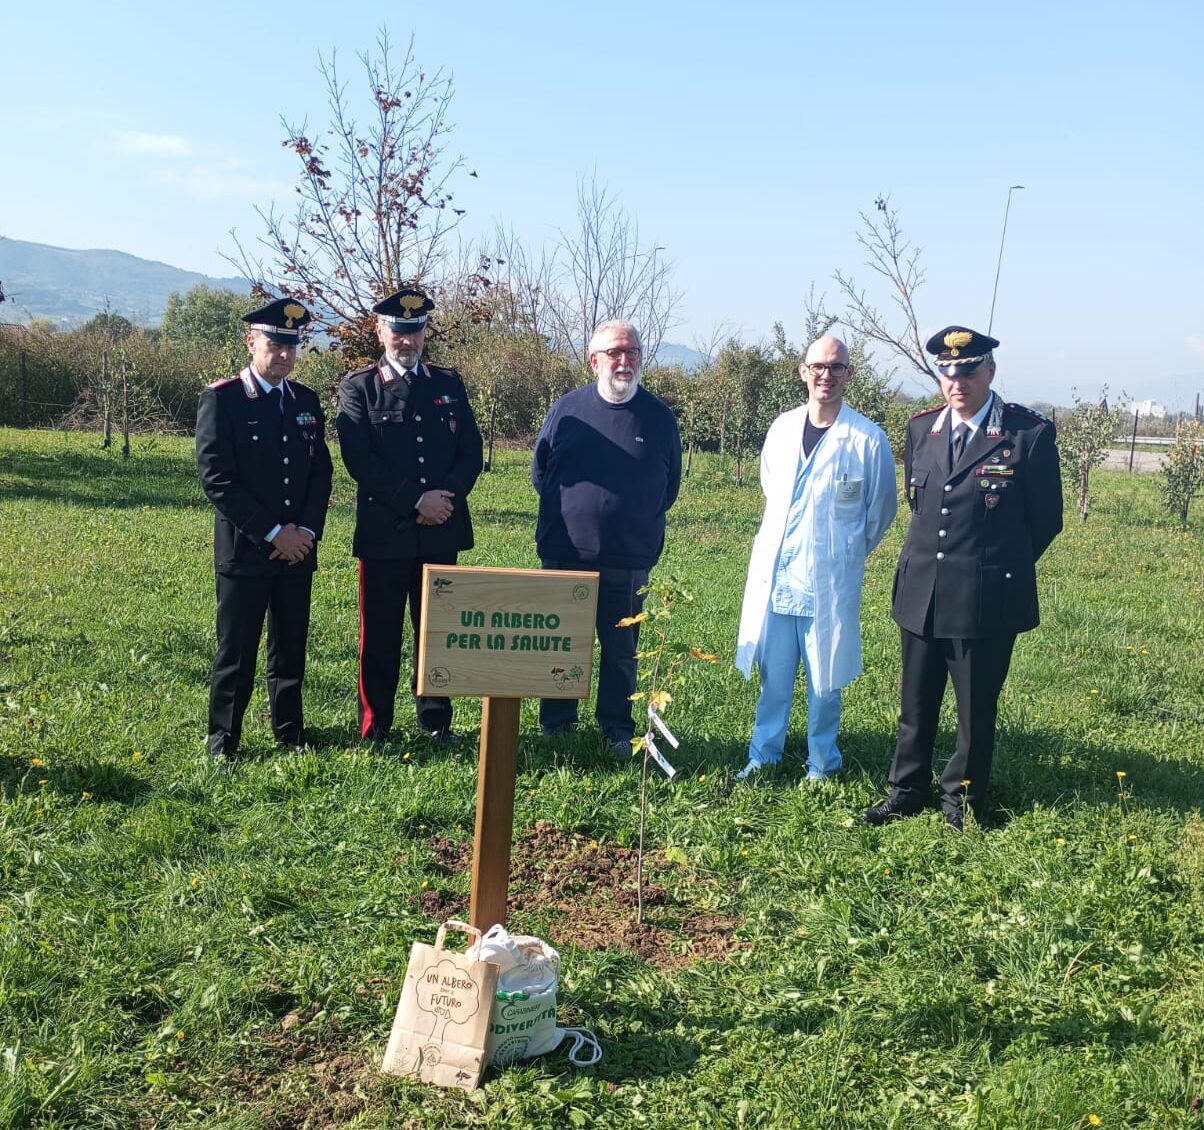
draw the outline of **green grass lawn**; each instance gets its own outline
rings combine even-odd
[[[731,780],[744,761],[756,693],[730,666],[747,554],[760,513],[760,492],[736,488],[721,459],[702,459],[673,513],[662,567],[698,595],[673,621],[680,638],[721,654],[720,664],[694,666],[668,717],[681,739],[676,780],[653,777],[649,830],[669,905],[647,912],[677,947],[677,961],[646,962],[621,943],[584,949],[565,910],[527,898],[510,925],[546,936],[564,955],[560,1021],[594,1028],[605,1050],[599,1067],[575,1071],[562,1053],[487,1076],[472,1096],[429,1089],[377,1073],[412,941],[432,939],[441,912],[467,893],[468,877],[443,865],[435,841],[469,842],[475,805],[475,741],[447,753],[414,738],[413,705],[403,696],[396,744],[376,753],[355,743],[357,609],[350,484],[340,467],[315,590],[305,713],[322,746],[310,754],[279,753],[272,742],[261,688],[248,712],[247,759],[228,778],[214,774],[202,749],[214,620],[210,508],[198,490],[189,440],[140,438],[128,463],[87,435],[0,431],[0,1125],[63,1127],[574,1126],[1033,1127],[1203,1126],[1204,1077],[1204,528],[1177,531],[1159,514],[1153,478],[1097,472],[1089,525],[1070,524],[1041,565],[1043,627],[1021,638],[1003,699],[990,824],[955,837],[937,811],[876,831],[862,825],[859,810],[883,796],[897,713],[898,643],[887,600],[906,513],[869,563],[864,610],[865,674],[848,689],[841,737],[847,772],[823,788],[800,787],[805,724],[800,701],[783,770],[751,787]],[[521,841],[542,821],[620,854],[637,836],[639,773],[604,756],[595,730],[552,743],[537,737],[534,702],[524,703],[515,824]],[[526,453],[504,453],[472,495],[478,546],[462,564],[535,566]],[[726,952],[691,961],[681,909],[732,923]],[[479,703],[457,704],[457,728],[475,738]],[[953,742],[948,708],[939,748]]]

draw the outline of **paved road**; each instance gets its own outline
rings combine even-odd
[[[1161,470],[1166,454],[1159,452],[1142,451],[1138,450],[1133,453],[1133,472],[1155,473]],[[1106,455],[1103,467],[1107,469],[1127,471],[1129,466],[1129,448],[1118,449],[1113,447]]]

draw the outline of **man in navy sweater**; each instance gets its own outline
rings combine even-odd
[[[642,351],[638,330],[626,321],[608,321],[598,326],[589,343],[589,361],[597,382],[569,392],[553,405],[537,439],[530,479],[539,497],[536,539],[543,569],[596,569],[600,575],[596,623],[601,655],[598,678],[596,716],[608,747],[617,755],[630,756],[634,725],[629,697],[636,691],[639,625],[620,628],[617,621],[638,615],[644,603],[640,592],[664,548],[665,514],[677,498],[681,475],[681,442],[675,417],[667,405],[639,385]],[[577,723],[577,700],[541,700],[540,725],[545,735],[571,730]]]

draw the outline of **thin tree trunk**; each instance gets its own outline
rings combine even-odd
[[[123,363],[122,370],[122,420],[123,436],[122,459],[128,459],[130,455],[130,423],[129,400],[129,370],[128,363]]]
[[[108,381],[108,352],[102,353],[101,364],[101,394],[103,410],[103,433],[102,448],[107,449],[111,447],[112,440],[111,397]]]

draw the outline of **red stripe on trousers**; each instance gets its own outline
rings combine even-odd
[[[363,711],[363,719],[361,727],[361,740],[365,739],[374,726],[375,718],[364,689],[363,678],[363,659],[365,643],[364,610],[364,563],[362,559],[358,562],[359,590],[359,607],[360,627],[358,689],[360,701]]]

